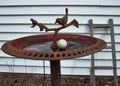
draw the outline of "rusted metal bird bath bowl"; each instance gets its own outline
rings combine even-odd
[[[81,57],[92,54],[101,50],[106,47],[106,42],[100,39],[87,36],[80,35],[68,34],[58,34],[59,31],[68,27],[72,25],[78,28],[79,26],[78,21],[75,19],[71,20],[73,21],[68,22],[68,10],[66,7],[65,11],[65,15],[61,18],[57,18],[55,22],[56,23],[57,23],[62,26],[55,28],[49,28],[45,25],[42,23],[40,23],[36,20],[32,18],[31,20],[32,22],[32,26],[30,27],[35,28],[33,27],[38,26],[40,30],[41,31],[45,30],[46,32],[50,31],[54,31],[54,34],[52,35],[38,35],[25,37],[13,40],[6,43],[2,46],[2,50],[6,53],[11,55],[14,56],[27,59],[44,60],[48,60],[50,61],[51,73],[51,86],[61,86],[61,80],[60,75],[61,77],[60,66],[60,60],[71,59],[72,59],[76,58]],[[67,48],[66,48],[63,50],[59,49],[58,45],[57,47],[57,42],[59,39],[63,39],[67,40],[68,44]]]
[[[62,51],[54,51],[50,50],[50,46],[49,48],[44,50],[44,48],[45,48],[50,45],[48,44],[51,43],[53,39],[53,35],[37,35],[25,37],[13,40],[6,43],[2,46],[2,50],[6,53],[11,55],[14,56],[27,59],[44,60],[50,60],[51,74],[51,85],[54,86],[61,86],[61,81],[60,74],[61,76],[60,69],[60,60],[71,59],[77,58],[92,54],[101,50],[106,47],[106,42],[100,39],[87,36],[80,35],[68,34],[58,34],[57,39],[63,39],[63,38],[69,42],[67,47],[66,50]],[[36,50],[35,51],[34,47],[35,45],[35,48],[40,48]],[[42,50],[44,51],[40,51],[39,51],[39,49]],[[44,45],[45,47],[41,46],[42,45]],[[36,47],[37,46],[39,47]]]

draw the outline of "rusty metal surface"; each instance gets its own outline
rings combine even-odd
[[[51,66],[51,85],[54,86],[61,86],[60,68],[60,60],[71,59],[80,57],[92,54],[101,50],[106,47],[106,42],[100,39],[87,36],[80,35],[68,34],[58,34],[59,31],[67,27],[72,25],[76,27],[79,27],[77,20],[73,19],[71,22],[67,23],[68,21],[68,10],[66,7],[65,11],[65,15],[61,18],[57,18],[55,22],[56,23],[57,23],[62,26],[55,28],[49,28],[43,24],[41,23],[40,23],[34,19],[31,19],[32,23],[32,27],[38,26],[40,28],[40,32],[41,31],[45,30],[46,32],[50,31],[54,31],[54,34],[52,35],[38,35],[25,37],[13,40],[6,43],[2,46],[2,50],[6,53],[11,55],[14,56],[27,59],[44,60],[50,60]],[[85,43],[88,45],[81,48],[70,50],[58,51],[58,48],[56,44],[56,41],[60,39],[66,39],[64,40],[80,43]],[[48,42],[52,42],[51,47],[49,47],[53,50],[49,52],[42,52],[27,50],[23,49],[31,45],[38,44],[43,44]]]
[[[38,26],[40,30],[41,31],[45,30],[46,32],[50,31],[54,31],[54,35],[52,40],[53,42],[50,48],[54,51],[56,51],[58,48],[56,43],[57,39],[58,32],[61,30],[66,28],[67,27],[71,26],[72,25],[78,28],[79,26],[78,21],[75,19],[74,19],[70,22],[68,24],[68,8],[66,8],[65,11],[65,15],[61,18],[57,18],[55,22],[56,23],[57,23],[62,26],[54,28],[49,28],[45,25],[42,23],[40,23],[36,20],[32,18],[31,20],[32,22],[32,26],[30,27],[35,28],[33,27]]]
[[[80,43],[86,43],[90,44],[86,47],[76,49],[72,50],[61,51],[51,52],[39,52],[35,51],[23,50],[23,48],[24,48],[31,45],[36,44],[44,43],[47,42],[52,41],[53,35],[37,35],[25,37],[13,40],[6,43],[2,46],[2,50],[6,53],[17,57],[29,59],[44,60],[58,60],[71,59],[80,57],[92,54],[101,50],[106,47],[106,42],[100,39],[87,36],[80,35],[68,34],[59,34],[57,38],[59,39],[63,38],[67,40],[68,41],[72,41]]]

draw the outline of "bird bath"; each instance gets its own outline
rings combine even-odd
[[[41,24],[43,23],[38,23],[36,20],[32,19],[31,19],[33,26],[31,27],[39,26],[39,27],[41,31],[44,29],[45,29],[47,33],[47,31],[55,31],[55,33],[53,34],[41,35],[37,35],[29,36],[12,40],[6,43],[2,46],[2,50],[6,53],[16,57],[28,59],[41,60],[48,60],[50,61],[51,75],[51,86],[61,86],[61,77],[60,64],[60,60],[62,60],[78,58],[88,55],[92,54],[101,50],[106,47],[106,45],[105,41],[97,38],[87,36],[71,34],[58,34],[58,31],[62,29],[71,25],[78,27],[78,23],[75,19],[69,23],[68,24],[64,22],[63,20],[64,24],[61,24],[59,21],[60,18],[59,18],[55,21],[62,25],[62,27],[48,29],[45,25]],[[56,45],[56,41],[60,39],[65,39],[68,43],[68,44],[67,48],[62,50],[57,47]],[[66,18],[67,19],[68,14],[68,10],[66,8],[66,15],[62,18]]]

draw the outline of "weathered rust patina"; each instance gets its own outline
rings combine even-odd
[[[60,60],[70,59],[77,58],[92,54],[101,50],[106,47],[106,45],[105,41],[100,39],[87,36],[71,34],[58,34],[59,31],[67,27],[72,25],[76,27],[78,27],[79,26],[77,21],[74,18],[71,22],[67,23],[68,19],[68,9],[66,8],[65,10],[66,14],[61,18],[57,18],[55,23],[57,23],[61,25],[61,27],[55,28],[49,28],[43,24],[41,23],[37,23],[39,22],[34,19],[31,19],[32,23],[32,27],[38,26],[40,29],[40,31],[43,31],[45,29],[46,32],[50,31],[54,31],[54,33],[53,35],[49,34],[45,35],[37,35],[31,36],[20,38],[13,40],[10,41],[6,43],[2,46],[2,50],[6,53],[10,55],[18,57],[27,59],[44,60],[50,60],[51,74],[51,86],[61,86],[61,82],[60,73],[61,75],[60,66]],[[68,41],[71,41],[79,43],[85,43],[88,45],[83,47],[71,50],[58,51],[58,47],[56,45],[56,41],[60,39],[64,39]],[[54,51],[46,52],[40,52],[36,51],[26,50],[23,48],[30,46],[30,45],[39,44],[47,43],[48,42],[52,42],[51,49]]]
[[[101,40],[101,39],[85,36],[81,35],[65,34],[60,34],[56,37],[59,39],[62,39],[63,38],[67,40],[68,41],[72,41],[80,43],[86,43],[89,45],[87,46],[82,48],[71,50],[62,51],[46,52],[40,52],[34,51],[24,50],[25,47],[35,44],[39,44],[52,41],[54,35],[38,35],[25,37],[13,40],[8,42],[3,45],[2,50],[8,54],[18,57],[30,59],[43,60],[60,60],[71,59],[81,57],[92,54],[101,50],[106,47],[106,45],[105,41]]]
[[[41,29],[39,30],[42,31],[45,29],[46,32],[50,31],[54,31],[54,35],[52,40],[53,42],[51,46],[51,49],[54,51],[56,51],[58,48],[56,44],[58,32],[63,29],[67,27],[72,25],[78,28],[79,27],[78,22],[77,20],[73,19],[71,22],[67,23],[68,21],[68,8],[66,8],[65,11],[65,15],[61,18],[57,18],[55,22],[56,23],[60,24],[61,26],[62,27],[53,28],[49,28],[43,24],[42,23],[38,23],[38,21],[34,19],[31,19],[32,23],[32,27],[31,25],[32,28],[36,26],[37,26]]]

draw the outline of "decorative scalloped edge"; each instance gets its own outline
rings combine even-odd
[[[106,42],[100,39],[96,38],[92,38],[94,42],[96,39],[96,42],[89,46],[84,48],[82,48],[71,50],[56,52],[35,52],[27,50],[19,49],[13,46],[12,47],[12,43],[14,43],[14,42],[19,40],[23,38],[21,38],[19,39],[13,40],[6,43],[2,46],[2,50],[6,53],[17,57],[29,59],[42,60],[61,60],[70,59],[77,58],[92,54],[101,50],[106,47]],[[83,35],[73,35],[74,37],[77,36],[81,37],[83,37],[82,36]],[[91,40],[92,42],[91,37],[90,38],[86,36],[83,36],[88,39],[90,39],[90,42]],[[38,36],[37,34],[36,38]],[[67,36],[69,36],[68,34]],[[27,38],[26,36],[25,38]]]

